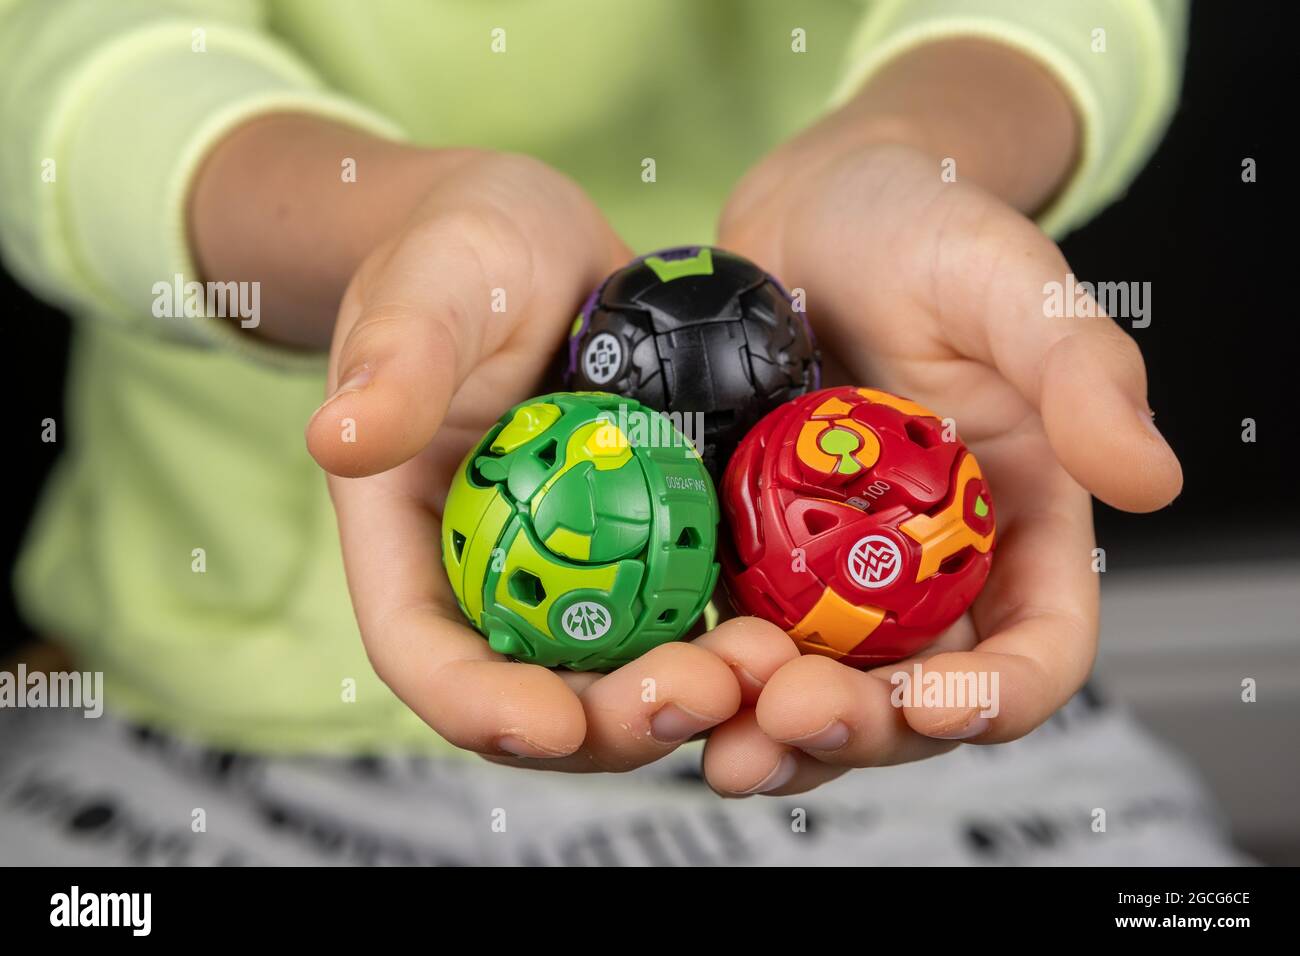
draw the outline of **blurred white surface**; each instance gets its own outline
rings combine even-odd
[[[1103,576],[1101,647],[1096,672],[1102,693],[1129,706],[1151,730],[1177,747],[1196,764],[1229,816],[1233,833],[1243,846],[1268,862],[1300,862],[1300,561],[1262,564],[1205,565],[1154,569]],[[1255,680],[1256,702],[1243,702],[1243,680]]]

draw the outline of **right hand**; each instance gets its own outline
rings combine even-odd
[[[349,587],[367,653],[380,678],[439,734],[456,745],[500,761],[567,771],[626,770],[657,759],[754,703],[766,679],[797,653],[787,636],[774,626],[752,619],[732,620],[692,643],[666,644],[608,675],[555,671],[502,658],[463,619],[443,570],[440,554],[440,518],[451,476],[469,449],[507,409],[536,392],[585,294],[632,255],[576,184],[539,162],[518,156],[465,151],[439,173],[404,225],[365,258],[345,291],[335,326],[329,364],[329,396],[306,428],[309,451],[327,472],[338,521]],[[645,679],[655,680],[654,701],[642,700]]]

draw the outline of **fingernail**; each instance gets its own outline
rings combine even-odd
[[[563,755],[557,752],[548,751],[519,736],[513,735],[506,735],[499,738],[496,742],[497,747],[503,752],[517,757],[546,758],[553,758]]]
[[[650,719],[650,732],[652,737],[662,743],[678,743],[714,725],[715,721],[690,712],[671,702],[662,708]]]
[[[787,753],[782,755],[774,769],[761,782],[741,793],[748,794],[754,794],[763,793],[778,789],[788,783],[796,771],[798,765],[796,760],[792,754]]]
[[[782,741],[805,750],[834,751],[844,746],[849,741],[850,729],[842,720],[834,719],[817,732],[797,738]]]
[[[359,390],[369,384],[373,377],[373,372],[368,364],[363,364],[353,370],[341,380],[329,397],[328,401],[346,392]]]
[[[318,408],[313,412],[312,419],[319,415],[322,410],[338,397],[348,392],[357,391],[368,385],[373,378],[373,372],[368,365],[363,364],[344,377],[334,390]]]
[[[955,729],[936,732],[930,732],[926,735],[934,738],[950,740],[962,740],[972,738],[984,733],[990,728],[991,722],[989,718],[977,716],[968,723]]]

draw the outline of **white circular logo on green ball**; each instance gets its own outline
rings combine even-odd
[[[581,641],[597,640],[608,632],[612,624],[612,616],[606,608],[596,602],[580,601],[566,609],[561,619],[561,625],[565,633],[571,638]]]

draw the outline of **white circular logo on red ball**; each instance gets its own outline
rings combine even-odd
[[[867,535],[855,542],[848,554],[847,571],[852,580],[861,587],[869,589],[883,588],[893,583],[902,571],[903,556],[897,544],[889,538],[879,535]]]
[[[589,380],[596,384],[606,384],[614,378],[621,367],[623,356],[623,347],[618,338],[606,331],[595,336],[588,345],[584,353],[583,362],[584,370]]]

